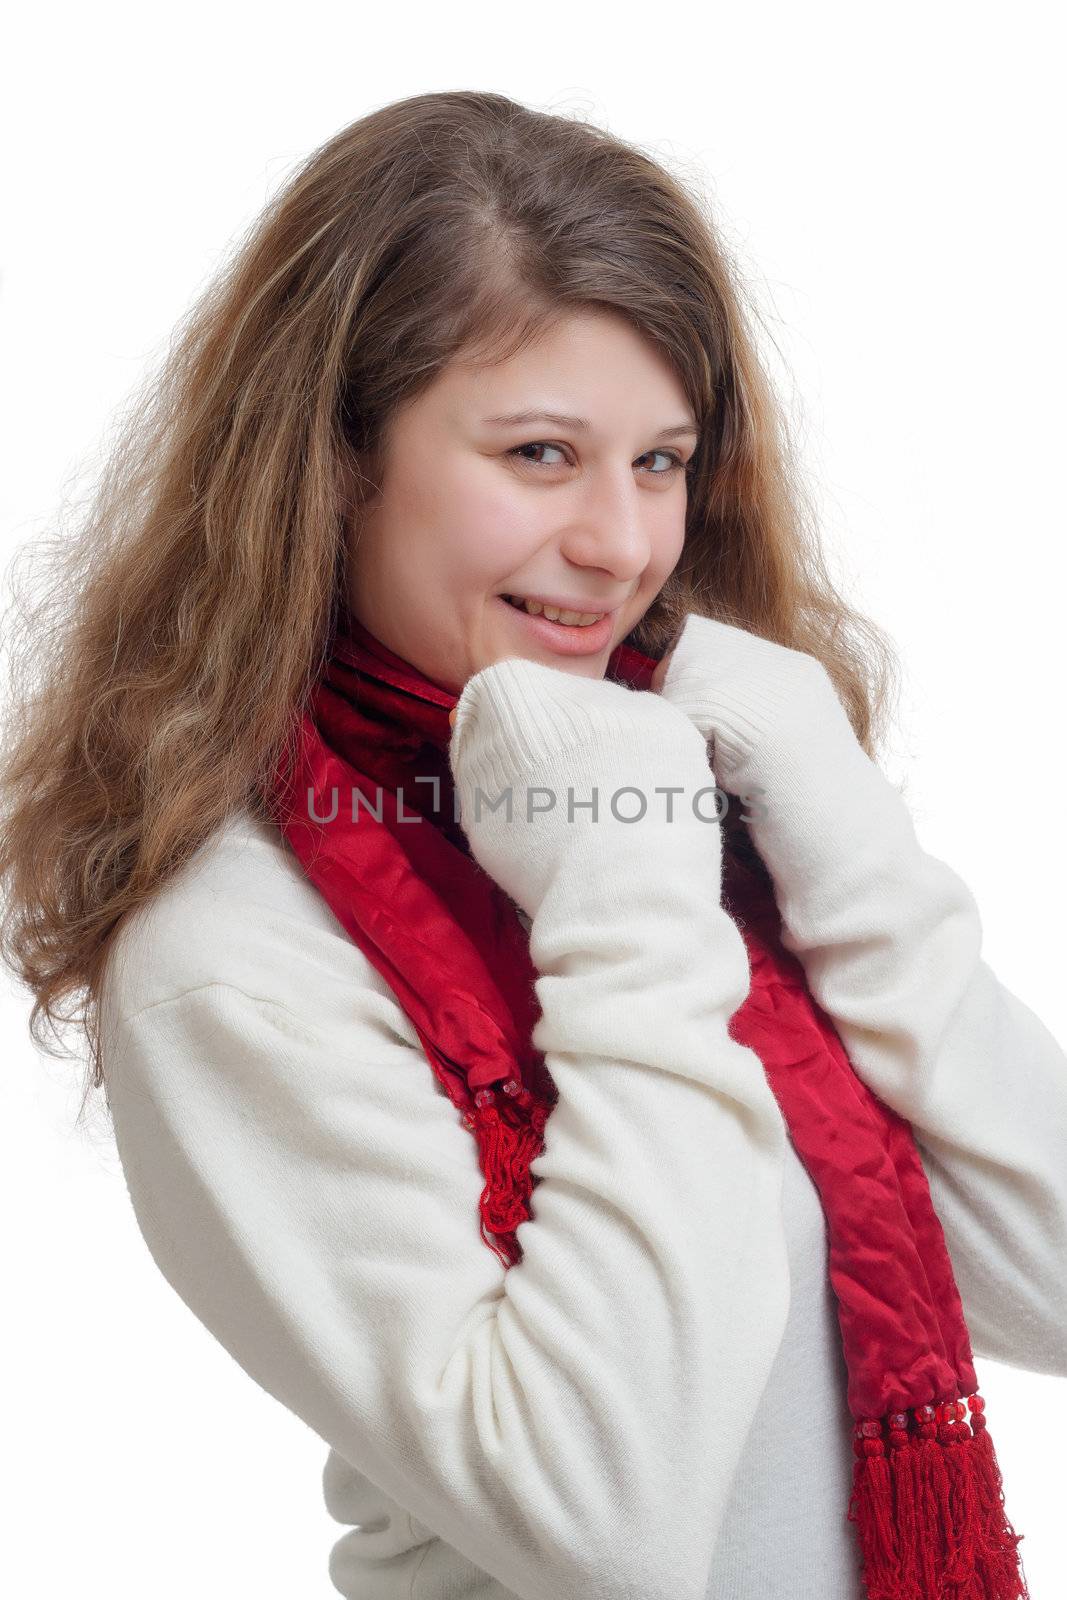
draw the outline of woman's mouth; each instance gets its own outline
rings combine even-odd
[[[575,656],[594,654],[604,649],[611,641],[617,609],[603,613],[597,621],[585,624],[578,622],[562,622],[541,614],[535,615],[525,609],[521,597],[495,596],[513,617],[527,639],[541,643],[557,654]],[[575,613],[563,613],[571,617]]]

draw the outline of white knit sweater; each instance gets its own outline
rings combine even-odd
[[[690,619],[660,697],[518,659],[497,663],[469,679],[460,698],[451,759],[473,853],[525,913],[541,1011],[534,1036],[558,1089],[517,1265],[506,1271],[478,1233],[481,1171],[474,1140],[434,1077],[408,1018],[273,832],[241,812],[119,933],[101,1010],[103,1058],[119,1153],[140,1231],[166,1280],[257,1383],[303,1419],[329,1446],[323,1481],[328,1511],[347,1528],[329,1558],[334,1587],[353,1600],[799,1600],[860,1600],[858,1542],[846,1515],[853,1461],[842,1356],[819,1197],[794,1152],[759,1059],[726,1031],[749,986],[745,945],[720,902],[722,836],[705,789],[762,790],[751,833],[774,877],[787,937],[865,1082],[913,1124],[955,1269],[976,1354],[1067,1376],[1067,1059],[1045,1027],[981,962],[978,912],[960,879],[920,848],[901,796],[862,752],[818,663],[703,619]],[[526,785],[552,789],[558,805],[526,820]],[[477,787],[489,798],[511,788],[514,815],[473,806]]]

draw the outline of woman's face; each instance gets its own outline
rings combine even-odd
[[[458,694],[470,675],[503,658],[526,656],[584,676],[603,677],[611,652],[647,610],[679,559],[683,545],[687,493],[684,466],[697,446],[697,426],[683,388],[658,353],[624,321],[606,313],[580,313],[504,364],[478,368],[454,361],[396,420],[386,444],[381,489],[350,534],[348,602],[354,615],[380,642],[440,685]],[[582,613],[610,613],[589,629],[529,616],[503,596],[545,597]],[[517,413],[533,413],[526,421],[494,421]]]

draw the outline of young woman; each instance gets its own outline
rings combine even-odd
[[[1013,1596],[1027,1592],[972,1365],[973,1352],[1067,1376],[1067,1060],[1047,1030],[981,961],[979,913],[959,877],[920,848],[907,809],[874,760],[894,662],[877,627],[847,608],[828,578],[731,268],[698,201],[649,158],[607,134],[488,93],[450,92],[386,105],[312,154],[185,326],[161,381],[141,400],[50,615],[35,614],[24,647],[48,667],[23,707],[5,769],[5,957],[35,995],[34,1033],[77,995],[139,1225],[162,1274],[247,1372],[326,1441],[325,1501],[342,1525],[329,1574],[343,1596],[763,1600],[779,1596]]]

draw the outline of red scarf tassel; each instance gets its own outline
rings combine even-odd
[[[507,1268],[517,1263],[523,1256],[514,1234],[519,1223],[530,1218],[529,1201],[533,1185],[530,1163],[543,1150],[543,1134],[551,1106],[542,1104],[514,1077],[498,1086],[507,1100],[498,1100],[493,1089],[484,1087],[474,1095],[474,1110],[464,1116],[464,1125],[475,1133],[486,1183],[480,1200],[481,1236]]]
[[[1017,1547],[1023,1536],[1015,1533],[1006,1515],[1000,1470],[986,1424],[984,1399],[977,1392],[962,1400],[923,1405],[879,1419],[860,1420],[854,1428],[855,1465],[848,1520],[857,1524],[863,1555],[862,1574],[869,1600],[1027,1600],[1029,1594]],[[963,1420],[970,1408],[970,1426]]]

